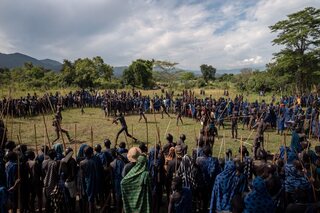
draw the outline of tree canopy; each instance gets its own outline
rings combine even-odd
[[[123,75],[123,79],[125,83],[134,87],[138,86],[144,88],[150,88],[154,85],[152,69],[153,71],[153,68],[154,60],[149,60],[139,59],[137,60],[132,62],[130,66],[126,69],[124,71]]]
[[[206,81],[204,82],[208,82],[210,80],[215,80],[216,67],[215,69],[212,65],[202,64],[200,67],[201,72],[204,80]]]
[[[283,48],[278,52],[274,54],[275,62],[268,64],[268,70],[272,72],[275,75],[288,77],[291,82],[294,82],[296,87],[300,93],[305,92],[311,85],[319,82],[320,72],[319,65],[320,59],[319,55],[320,51],[319,47],[320,43],[320,10],[312,7],[308,7],[301,11],[288,15],[286,19],[278,22],[274,25],[270,27],[272,33],[278,33],[277,37],[273,40],[273,45],[279,45]]]
[[[113,74],[113,68],[109,65],[104,63],[103,59],[99,56],[97,56],[92,59],[86,58],[82,59],[80,58],[74,61],[73,63],[67,60],[64,60],[61,72],[63,81],[68,85],[76,85],[81,88],[85,88],[94,87],[95,83],[100,79],[106,80],[110,81]]]

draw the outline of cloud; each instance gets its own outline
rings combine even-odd
[[[261,56],[256,56],[252,58],[243,59],[245,60],[242,61],[244,65],[250,65],[259,64],[263,61]]]
[[[106,62],[115,65],[127,65],[137,58],[168,60],[180,63],[179,67],[197,70],[202,63],[211,64],[219,69],[240,68],[248,66],[263,66],[272,59],[272,53],[280,48],[272,46],[271,42],[275,35],[270,33],[269,26],[285,18],[287,14],[301,10],[307,6],[320,7],[320,2],[316,0],[292,0],[288,1],[278,0],[250,0],[246,1],[236,0],[203,0],[199,1],[165,0],[93,0],[87,1],[81,0],[30,0],[26,1],[12,0],[0,0],[0,52],[22,52],[38,58],[53,58],[61,61],[65,58],[73,60],[79,57],[92,57],[98,55],[102,56]]]

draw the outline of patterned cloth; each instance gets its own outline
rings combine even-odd
[[[294,151],[300,153],[303,149],[301,144],[300,143],[300,139],[298,134],[295,130],[294,132],[293,130],[292,135],[290,148]]]
[[[286,164],[285,167],[285,177],[286,175],[285,182],[285,191],[288,192],[292,193],[296,191],[294,190],[300,189],[305,190],[310,189],[311,186],[307,178],[302,174],[300,174],[294,166],[295,165],[290,164]]]
[[[150,184],[149,173],[147,169],[147,158],[142,155],[138,159],[136,164],[125,177],[121,180],[121,187],[123,204],[123,208],[125,213],[146,213],[151,212],[150,203],[151,205],[151,193]]]
[[[244,211],[244,213],[253,213],[257,212],[262,213],[270,213],[274,212],[274,206],[273,201],[270,195],[268,194],[265,182],[261,177],[258,177],[253,180],[253,189],[244,199],[245,206]]]
[[[210,205],[210,213],[212,213],[216,211],[231,211],[231,201],[236,194],[243,193],[247,188],[247,181],[245,175],[241,174],[242,175],[237,175],[237,173],[235,165],[233,161],[227,161],[223,172],[220,173],[216,178],[212,191],[212,193]]]
[[[244,159],[244,173],[248,179],[249,180],[251,180],[252,179],[253,171],[252,172],[253,168],[253,159],[251,157],[247,156],[245,156]]]
[[[44,181],[44,185],[45,191],[47,196],[51,195],[57,185],[59,180],[58,171],[58,164],[56,161],[49,159],[51,160],[45,160],[43,163],[43,169],[45,173]]]
[[[182,178],[182,186],[188,188],[192,190],[196,188],[196,181],[194,175],[194,166],[190,157],[191,156],[185,155],[182,159],[179,167],[177,172],[178,176]]]

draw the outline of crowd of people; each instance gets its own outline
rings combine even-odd
[[[120,122],[122,127],[117,136],[123,131],[130,135],[126,130],[125,114],[134,113],[143,114],[148,112],[157,113],[176,113],[178,122],[183,116],[192,118],[201,125],[196,141],[183,135],[175,139],[171,134],[167,134],[165,144],[158,143],[151,147],[140,141],[138,147],[126,148],[126,143],[122,142],[113,146],[109,139],[103,140],[103,145],[97,144],[93,147],[86,144],[79,144],[79,151],[64,146],[56,140],[52,148],[44,146],[38,152],[19,142],[7,140],[5,123],[0,119],[0,137],[1,141],[0,158],[0,212],[14,211],[27,212],[111,212],[135,213],[140,212],[168,212],[172,213],[199,212],[317,212],[320,207],[319,199],[320,179],[320,146],[311,147],[312,141],[319,141],[319,97],[314,94],[284,97],[277,101],[274,97],[270,103],[262,102],[248,102],[241,94],[232,99],[227,96],[216,99],[212,97],[197,98],[192,91],[184,91],[173,99],[173,94],[166,93],[161,96],[142,96],[140,92],[127,93],[106,91],[101,100],[101,105],[108,116],[112,111],[116,117],[113,122]],[[228,149],[220,158],[212,155],[212,148],[219,131],[226,121],[230,122],[232,136],[236,141],[238,124],[242,122],[242,127],[256,132],[252,151],[240,142],[237,154]],[[281,145],[275,154],[268,153],[264,145],[264,133],[267,128],[273,129],[275,134],[292,134],[290,143]],[[56,110],[55,120],[62,120],[61,109],[66,107],[64,102],[51,103],[49,95],[45,100]],[[133,108],[113,107],[113,101],[123,103],[118,106],[130,106],[125,101],[131,99]],[[56,125],[57,134],[62,133],[60,123]],[[195,148],[189,149],[190,144]]]

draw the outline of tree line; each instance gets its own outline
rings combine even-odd
[[[280,21],[269,27],[271,32],[276,34],[276,38],[272,41],[272,45],[280,46],[280,51],[276,52],[271,62],[267,64],[265,70],[261,71],[250,68],[246,68],[241,70],[240,74],[224,74],[221,76],[216,76],[216,68],[211,65],[205,64],[200,65],[201,75],[197,75],[191,71],[186,71],[176,68],[178,62],[171,62],[152,59],[153,60],[139,59],[132,62],[123,72],[122,76],[114,76],[112,66],[105,63],[101,57],[97,56],[91,59],[87,58],[80,58],[74,61],[64,60],[62,67],[61,72],[55,72],[27,63],[22,67],[14,68],[10,70],[5,68],[0,68],[0,85],[7,85],[16,84],[31,88],[56,87],[64,87],[75,86],[81,88],[122,88],[127,86],[136,87],[143,89],[151,89],[158,85],[162,85],[171,87],[175,87],[179,84],[189,88],[210,86],[212,82],[225,83],[233,83],[238,90],[242,92],[273,91],[281,91],[304,93],[320,87],[320,10],[312,7],[308,7],[300,11],[288,15],[286,19]]]

